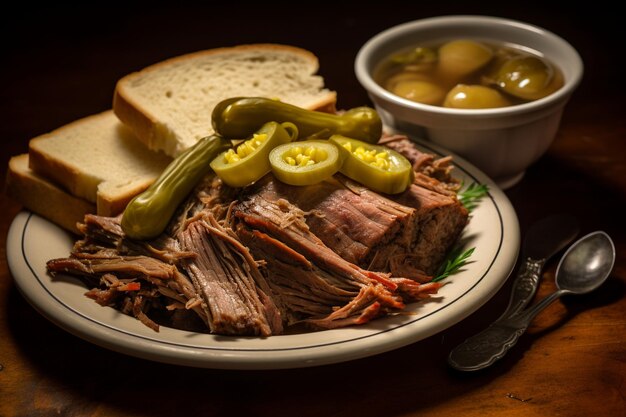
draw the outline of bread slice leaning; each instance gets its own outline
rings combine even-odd
[[[310,52],[296,47],[272,44],[254,44],[196,52],[167,60],[126,76],[117,82],[112,109],[122,122],[129,127],[146,146],[154,150],[163,150],[167,155],[176,156],[192,145],[199,139],[212,133],[211,114],[216,104],[227,98],[242,96],[253,96],[273,98],[311,110],[335,110],[336,93],[324,88],[324,79],[316,74],[319,67],[317,57]]]
[[[85,214],[96,212],[95,204],[73,196],[33,171],[29,167],[29,154],[23,154],[12,157],[9,161],[9,165],[6,180],[6,194],[19,202],[27,209],[38,214],[69,231],[75,233],[79,233],[76,224],[83,221]]]
[[[116,117],[111,110],[81,119],[39,137],[32,139],[29,144],[29,165],[33,172],[58,185],[69,194],[96,205],[96,214],[110,216],[119,214],[133,197],[147,188],[160,174],[171,161],[170,157],[147,149]]]

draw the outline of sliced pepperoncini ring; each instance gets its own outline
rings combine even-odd
[[[333,135],[329,140],[336,145],[345,158],[339,172],[375,191],[388,194],[396,194],[405,191],[415,178],[411,163],[402,155],[384,146],[375,145],[339,135]]]
[[[334,144],[327,141],[317,140],[308,140],[306,141],[294,142],[278,146],[270,152],[269,160],[275,177],[282,182],[292,185],[298,186],[315,184],[324,180],[330,177],[338,171],[341,166],[341,156],[338,149]]]
[[[228,185],[234,187],[243,187],[252,183],[271,171],[269,160],[269,153],[276,146],[290,142],[298,137],[298,128],[292,123],[287,122],[280,124],[276,122],[267,122],[250,137],[237,146],[226,151],[217,156],[210,164],[215,173]]]

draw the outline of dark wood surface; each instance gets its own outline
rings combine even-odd
[[[522,182],[506,192],[517,212],[523,234],[533,222],[547,215],[564,212],[577,216],[583,233],[604,229],[614,239],[618,256],[611,278],[593,294],[561,299],[539,315],[514,349],[488,370],[466,374],[449,369],[445,360],[451,348],[496,318],[507,304],[510,282],[469,318],[426,340],[373,357],[332,365],[296,370],[262,371],[224,371],[179,367],[133,358],[92,345],[61,330],[41,316],[21,297],[6,263],[6,232],[21,206],[0,194],[0,416],[177,416],[181,415],[322,416],[617,416],[626,413],[626,129],[625,125],[623,35],[618,15],[595,1],[590,10],[546,6],[525,2],[505,7],[505,2],[471,4],[381,1],[375,6],[357,3],[340,6],[310,2],[303,6],[255,6],[238,2],[231,6],[199,6],[170,9],[153,4],[91,6],[89,10],[67,6],[22,8],[3,17],[0,111],[0,175],[4,178],[9,157],[27,151],[28,140],[73,120],[109,108],[115,81],[121,76],[168,57],[206,48],[256,42],[281,42],[306,48],[318,55],[327,86],[338,91],[340,108],[370,103],[353,74],[353,60],[361,44],[381,30],[404,21],[444,14],[487,14],[513,18],[540,25],[568,39],[579,50],[587,66],[583,82],[567,106],[557,138],[545,156],[531,167]],[[555,261],[548,263],[537,298],[554,290]]]

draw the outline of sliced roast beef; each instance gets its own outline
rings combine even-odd
[[[347,261],[367,267],[374,254],[388,243],[394,241],[405,245],[408,250],[411,233],[409,229],[413,222],[411,218],[414,214],[414,210],[373,193],[358,194],[346,186],[344,177],[338,176],[311,186],[298,187],[285,184],[268,175],[261,180],[251,191],[253,198],[270,202],[284,200],[300,209],[306,217],[306,223],[314,235]],[[276,215],[285,217],[281,212]]]
[[[401,275],[398,268],[414,268],[417,274],[422,271],[429,275],[434,274],[453,245],[459,238],[468,221],[468,211],[458,200],[424,188],[413,183],[405,192],[393,197],[396,202],[415,208],[416,212],[410,248],[407,252],[398,251],[394,253],[388,253],[389,267],[396,275],[409,276],[405,273]]]
[[[240,222],[236,230],[243,242],[249,247],[255,256],[266,260],[268,281],[274,291],[283,301],[290,323],[303,321],[318,327],[331,328],[365,322],[379,315],[404,308],[403,298],[411,302],[424,297],[424,293],[419,290],[420,284],[412,280],[391,278],[388,274],[366,270],[348,261],[329,248],[309,229],[302,210],[284,199],[268,200],[258,193],[252,193],[234,208],[233,213]]]
[[[334,272],[347,275],[352,279],[364,284],[369,283],[372,279],[386,286],[395,288],[394,284],[389,281],[386,274],[372,272],[363,269],[346,260],[342,256],[331,249],[309,229],[304,217],[304,213],[301,209],[284,199],[272,201],[264,198],[259,194],[252,194],[234,209],[235,216],[243,220],[249,227],[257,229],[277,238],[295,251],[301,254],[306,258],[315,262],[322,267]]]
[[[340,175],[317,184],[304,187],[297,187],[284,184],[267,175],[248,191],[248,201],[255,201],[257,211],[270,210],[266,215],[271,215],[272,202],[285,201],[299,209],[311,233],[345,260],[370,270],[390,272],[395,276],[409,277],[424,282],[430,279],[452,245],[458,238],[467,222],[468,216],[467,210],[453,197],[413,184],[404,193],[393,196],[383,196]],[[287,214],[278,212],[273,214],[276,224],[287,224],[292,213]]]

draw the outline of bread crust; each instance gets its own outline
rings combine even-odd
[[[147,189],[154,181],[152,180],[146,180],[142,181],[136,181],[129,187],[125,187],[123,192],[112,196],[102,193],[98,193],[97,200],[97,208],[96,212],[98,215],[110,217],[115,216],[123,212],[127,205],[133,198]]]
[[[125,86],[148,71],[156,71],[163,67],[185,60],[208,55],[252,51],[283,51],[303,57],[310,65],[311,75],[315,75],[319,67],[318,59],[313,53],[297,47],[267,43],[243,45],[200,51],[168,59],[126,76],[118,81],[113,98],[113,110],[109,110],[80,119],[31,140],[29,144],[29,154],[20,155],[11,159],[7,176],[7,192],[28,209],[77,234],[76,222],[82,222],[86,213],[94,213],[105,216],[114,216],[122,212],[130,200],[150,186],[153,180],[143,176],[123,184],[116,184],[112,187],[101,187],[102,180],[86,172],[84,167],[50,154],[40,143],[57,135],[63,136],[71,130],[80,128],[84,124],[97,123],[105,117],[120,121],[131,129],[138,140],[152,149],[157,148],[162,134],[160,121],[126,93]],[[328,91],[309,107],[312,110],[332,112],[336,111],[336,92]]]
[[[157,149],[161,147],[159,142],[158,127],[159,121],[145,108],[128,94],[125,87],[139,77],[143,76],[147,73],[157,71],[163,68],[179,62],[204,56],[216,55],[239,51],[243,52],[264,50],[273,51],[283,51],[299,55],[309,61],[312,69],[311,73],[315,75],[319,68],[318,58],[311,52],[297,47],[286,45],[265,43],[263,44],[249,44],[199,51],[175,57],[156,63],[136,72],[127,75],[117,81],[113,99],[113,110],[118,118],[126,125],[131,128],[139,140],[143,142],[149,149]],[[337,96],[335,91],[329,91],[326,95],[311,105],[308,109],[329,112],[335,112]]]
[[[118,122],[111,110],[83,118],[61,127],[51,132],[32,139],[29,143],[29,167],[34,173],[50,182],[70,195],[80,198],[94,204],[96,208],[93,212],[103,216],[114,216],[122,212],[130,200],[150,186],[158,175],[156,171],[154,177],[139,176],[121,184],[117,184],[112,180],[93,177],[82,167],[75,165],[71,162],[62,158],[50,156],[43,145],[46,140],[65,135],[67,131],[78,129],[83,125],[102,123],[109,123],[105,118]],[[164,169],[170,159],[162,155],[155,155],[156,160]],[[144,147],[138,140],[137,145]],[[145,149],[146,154],[153,152]]]
[[[120,84],[129,81],[124,79],[119,80],[116,86],[113,99],[113,110],[118,119],[127,126],[131,127],[137,138],[142,142],[150,149],[154,149],[158,146],[156,136],[156,127],[158,123],[157,119],[151,117],[148,111],[142,109],[142,106],[131,98],[125,96],[124,89]]]
[[[43,217],[73,233],[78,234],[77,223],[83,222],[85,214],[96,213],[95,205],[85,200],[75,197],[38,175],[28,168],[29,162],[29,154],[22,154],[10,158],[6,181],[6,193],[29,210]]]
[[[60,127],[50,132],[29,140],[29,168],[34,172],[50,180],[63,188],[73,195],[80,197],[93,203],[97,202],[97,187],[93,187],[92,192],[86,193],[79,185],[81,177],[80,168],[65,161],[60,161],[53,158],[49,158],[39,144],[48,139],[55,136],[63,136],[65,132],[79,128],[81,125],[93,123],[98,119],[109,117],[110,110],[85,117]]]

